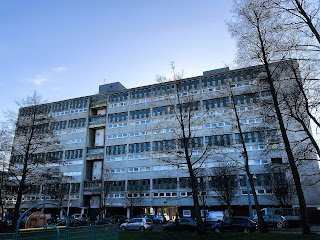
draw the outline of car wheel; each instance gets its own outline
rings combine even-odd
[[[123,225],[123,227],[121,227],[121,231],[126,231],[126,229]]]
[[[280,229],[284,226],[283,225],[282,223],[277,223],[277,225],[276,225],[278,229]]]
[[[162,224],[162,221],[160,219],[159,224]]]
[[[248,228],[244,228],[243,231],[245,233],[249,233],[249,229]]]
[[[220,228],[216,228],[213,230],[217,233],[220,233],[221,232]]]
[[[149,229],[149,231],[152,231],[154,229]]]
[[[143,232],[145,231],[145,228],[144,227],[140,227],[140,231]]]

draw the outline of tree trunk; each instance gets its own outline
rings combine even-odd
[[[261,232],[263,233],[267,233],[268,231],[264,221],[260,206],[258,200],[255,190],[254,182],[250,171],[249,164],[249,160],[245,142],[243,137],[243,133],[241,127],[240,119],[238,115],[236,107],[234,101],[234,97],[232,91],[231,92],[231,97],[233,106],[233,110],[234,110],[238,128],[239,134],[243,149],[243,153],[245,158],[245,170],[247,174],[249,181],[250,187],[253,194],[255,204],[255,208],[256,208],[259,226]],[[249,194],[250,197],[250,191],[248,194]]]

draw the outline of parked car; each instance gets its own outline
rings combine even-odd
[[[110,218],[104,218],[97,220],[97,225],[111,224],[115,224],[118,222],[114,219]]]
[[[154,223],[158,223],[163,224],[161,223],[166,223],[166,219],[164,215],[154,215],[153,217],[153,221]]]
[[[152,231],[154,227],[153,222],[150,218],[134,218],[130,220],[129,221],[124,223],[120,225],[120,229],[121,231],[132,230],[138,230],[143,231],[147,230]]]
[[[257,227],[257,223],[249,218],[247,217],[233,217],[233,218],[225,220],[226,221],[219,221],[215,224],[212,227],[212,231],[218,232],[229,231],[236,231],[248,233],[249,232],[253,232],[255,231]]]
[[[163,226],[163,231],[196,231],[197,229],[197,223],[195,220],[188,218],[181,218],[176,222],[168,223]]]
[[[121,215],[116,215],[109,217],[117,223],[119,222],[119,224],[125,223],[126,222],[130,220],[125,216]]]
[[[63,216],[62,217],[57,219],[57,224],[55,225],[60,226],[65,226],[66,224],[67,218],[69,218],[69,227],[76,227],[84,225],[84,223],[76,219],[70,218],[72,217]]]
[[[263,215],[264,220],[267,225],[269,226],[276,227],[280,229],[288,225],[286,218],[280,215],[273,214],[275,215]]]
[[[85,214],[74,214],[70,216],[73,218],[79,220],[87,219],[87,215]]]
[[[153,219],[153,216],[148,214],[138,214],[133,218],[148,218]]]

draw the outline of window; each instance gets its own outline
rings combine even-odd
[[[67,121],[60,121],[58,122],[52,122],[50,125],[50,129],[52,130],[56,130],[65,129],[67,124]]]
[[[144,179],[140,180],[128,180],[128,185],[127,187],[129,191],[136,190],[150,190],[150,179]]]
[[[151,146],[150,142],[146,142],[142,143],[138,143],[130,144],[129,147],[129,152],[132,153],[138,153],[143,152],[150,151],[150,144]]]
[[[272,165],[273,164],[282,164],[282,158],[271,158]]]
[[[68,109],[69,103],[67,102],[62,102],[58,103],[54,103],[53,106],[53,112],[63,111]]]
[[[264,142],[265,138],[265,135],[263,131],[260,131],[256,132],[249,132],[243,133],[243,138],[246,143],[260,142]],[[241,140],[240,135],[238,132],[235,136],[236,142],[236,144],[241,144]]]
[[[134,99],[141,98],[149,97],[151,94],[151,89],[147,88],[149,89],[142,89],[134,90],[130,92],[130,99]]]
[[[188,177],[184,178],[180,178],[179,181],[180,188],[191,188],[191,179]]]
[[[43,162],[45,157],[45,153],[37,153],[35,154],[30,154],[30,158],[31,162],[37,163],[42,162]]]
[[[160,179],[153,179],[153,189],[176,189],[177,187],[177,179],[175,178],[160,178],[162,179],[158,178]]]
[[[84,118],[80,118],[82,119],[75,119],[69,120],[68,127],[71,128],[76,128],[85,126],[86,122],[86,119]]]
[[[108,187],[107,192],[110,191],[124,191],[125,189],[125,181],[110,181],[106,182],[106,187],[107,189]]]
[[[109,155],[117,155],[126,154],[127,152],[127,145],[116,145],[114,146],[107,146],[106,150],[106,154]]]
[[[186,103],[178,105],[177,104],[177,108],[180,112],[184,112],[186,113],[199,110],[200,104],[200,102],[188,102],[190,103]]]
[[[191,217],[191,210],[183,210],[183,217]]]
[[[128,113],[129,112],[121,112],[123,113],[119,113],[109,114],[108,116],[108,120],[111,124],[111,122],[116,122],[127,121]]]
[[[162,116],[174,113],[174,106],[164,106],[160,107],[156,107],[152,109],[153,113],[153,116]]]
[[[207,147],[208,146],[228,146],[232,144],[232,136],[231,134],[228,134],[224,135],[219,135],[209,136],[205,137]]]
[[[258,94],[254,93],[250,94],[243,95],[235,96],[234,97],[234,101],[235,105],[246,104],[250,104],[255,103],[257,102]]]
[[[88,103],[88,100],[86,99],[77,99],[79,100],[74,100],[70,102],[70,107],[71,109],[80,108],[86,107]]]
[[[217,108],[227,107],[227,102],[228,104],[229,100],[226,96],[225,98],[220,98],[208,100],[204,100],[203,103],[204,107],[208,110],[210,109]]]
[[[109,97],[109,101],[112,102],[123,101],[128,99],[128,92],[123,92],[125,93],[119,93],[111,94]]]
[[[128,125],[127,123],[117,123],[119,124],[114,124],[108,125],[108,128],[113,128],[124,127]]]
[[[65,153],[65,158],[68,159],[75,159],[82,158],[83,156],[83,149],[77,149],[75,150],[67,150]]]
[[[130,119],[132,120],[137,119],[141,119],[150,117],[150,109],[140,109],[142,110],[130,111]]]
[[[55,152],[47,152],[46,157],[47,161],[50,161],[59,160],[63,158],[63,152],[61,151],[57,151]]]
[[[161,141],[154,141],[153,144],[153,150],[156,151],[170,150],[175,149],[175,140],[165,140]]]

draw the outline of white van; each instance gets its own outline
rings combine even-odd
[[[224,211],[210,211],[208,212],[207,213],[207,223],[211,224],[215,224],[218,220],[223,221],[224,217]]]

